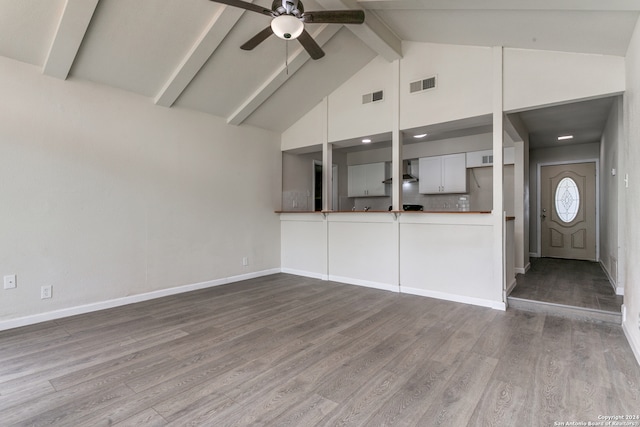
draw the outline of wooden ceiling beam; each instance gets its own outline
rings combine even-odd
[[[67,0],[60,18],[56,32],[43,67],[43,74],[58,78],[65,80],[68,76],[98,3],[98,0]]]
[[[402,41],[372,10],[365,10],[365,22],[361,25],[345,25],[351,32],[359,38],[376,53],[390,62],[400,59],[402,56]],[[357,9],[362,9],[362,5],[358,2],[354,0],[319,0],[319,2],[326,10]]]
[[[307,52],[301,47],[289,57],[288,66],[283,65],[261,84],[259,88],[250,96],[248,97],[236,111],[227,118],[227,123],[235,125],[240,125],[247,118],[264,102],[273,94],[307,62],[311,59]],[[321,47],[329,41],[339,30],[343,26],[334,24],[323,24],[311,35]]]
[[[221,6],[217,11],[207,26],[198,39],[190,49],[156,96],[154,100],[155,104],[167,107],[170,107],[176,101],[210,57],[216,50],[233,27],[243,14],[244,10],[239,8],[228,6]]]

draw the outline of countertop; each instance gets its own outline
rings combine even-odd
[[[389,213],[416,214],[435,213],[440,214],[444,213],[449,214],[490,214],[492,211],[448,211],[444,210],[420,211],[408,211],[402,210],[398,211],[392,210],[382,210],[384,211],[375,210],[361,211],[363,210],[356,211],[349,210],[345,211],[274,211],[279,214],[284,213],[289,213],[302,214],[307,213],[311,214],[318,213],[322,214],[333,213],[347,213],[351,214],[358,213],[362,214],[377,213]]]

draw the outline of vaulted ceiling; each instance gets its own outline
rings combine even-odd
[[[240,50],[240,46],[269,23],[269,17],[206,0],[0,0],[0,55],[38,67],[52,78],[88,81],[135,93],[162,107],[191,109],[222,117],[232,124],[244,123],[279,132],[284,130],[375,57],[379,55],[390,61],[402,57],[402,41],[525,48],[624,56],[640,10],[638,0],[461,0],[303,0],[306,10],[357,8],[365,10],[366,17],[364,25],[307,24],[307,28],[327,54],[315,62],[298,44],[271,37],[251,51]],[[272,0],[254,0],[255,4],[269,8]]]

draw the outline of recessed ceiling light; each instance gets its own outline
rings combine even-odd
[[[423,138],[427,136],[429,134],[425,133],[423,134],[414,135],[413,137],[417,139]]]
[[[573,135],[563,135],[565,136],[560,136],[557,138],[559,141],[564,140],[568,140],[573,139]]]
[[[362,139],[362,143],[371,143],[372,141],[371,139],[365,138],[366,139]]]

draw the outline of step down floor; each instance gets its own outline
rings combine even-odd
[[[621,313],[591,309],[547,302],[530,300],[513,297],[507,297],[509,309],[515,309],[541,313],[579,320],[595,322],[610,323],[619,325],[623,322]]]

